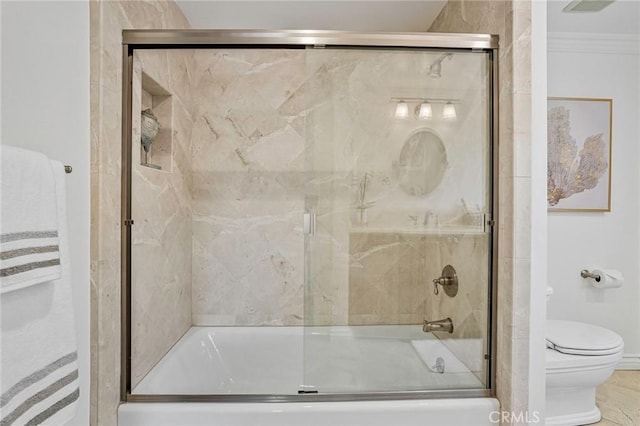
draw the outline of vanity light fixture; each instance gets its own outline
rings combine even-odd
[[[398,118],[407,118],[409,115],[409,109],[407,103],[402,100],[399,100],[396,106],[395,115]]]
[[[442,98],[426,98],[392,97],[391,100],[395,106],[395,117],[402,119],[409,118],[410,104],[415,117],[419,120],[431,120],[437,118],[447,121],[453,121],[457,119],[457,113],[454,104],[460,103],[460,99]],[[436,116],[434,117],[433,104],[438,104]],[[439,113],[440,109],[438,105],[442,105],[441,116]]]
[[[420,103],[418,107],[416,107],[416,115],[418,119],[423,120],[428,120],[432,119],[433,115],[432,108],[431,104],[427,101],[423,101],[425,102]]]
[[[451,121],[456,119],[457,117],[455,106],[450,102],[448,102],[444,104],[443,109],[442,116],[444,120],[446,120]]]

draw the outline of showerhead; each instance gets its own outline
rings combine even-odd
[[[440,78],[441,76],[442,69],[442,65],[441,65],[444,59],[448,57],[451,58],[453,54],[451,53],[446,53],[437,58],[431,65],[429,65],[427,72],[430,78]]]
[[[428,69],[428,73],[429,77],[434,78],[440,78],[441,76],[441,62],[438,61],[431,64]]]

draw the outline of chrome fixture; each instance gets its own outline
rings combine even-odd
[[[446,319],[431,321],[424,321],[423,328],[423,332],[427,333],[430,332],[439,331],[444,332],[453,333],[454,327],[451,318],[447,317]]]
[[[443,358],[441,357],[437,357],[436,362],[436,364],[430,368],[433,370],[433,371],[438,373],[441,374],[445,372],[445,362]]]
[[[367,216],[367,210],[375,205],[375,201],[366,202],[366,193],[368,186],[368,172],[365,172],[363,177],[360,181],[358,185],[356,208],[358,212],[358,219],[360,224],[367,224],[368,221]]]
[[[443,60],[448,57],[450,58],[454,55],[451,53],[446,53],[437,58],[431,65],[429,65],[427,72],[429,77],[434,78],[440,78],[441,76],[441,69]]]
[[[304,213],[303,216],[303,233],[309,235],[313,235],[315,234],[316,224],[316,214],[314,213]]]
[[[567,13],[578,12],[596,12],[600,11],[608,6],[616,0],[574,0],[563,8],[563,12]]]
[[[72,173],[72,166],[68,165],[64,165],[65,173],[69,174]]]
[[[440,277],[433,280],[434,288],[434,294],[437,295],[439,294],[439,290],[438,285],[441,285],[445,292],[449,297],[456,297],[458,290],[458,278],[454,267],[450,265],[446,265],[443,269]]]
[[[583,270],[582,270],[580,274],[582,278],[591,278],[595,280],[596,282],[600,282],[601,278],[600,275],[591,273],[591,272],[585,269]]]

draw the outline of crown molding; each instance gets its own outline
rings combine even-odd
[[[582,33],[549,32],[547,35],[547,48],[549,52],[591,53],[623,55],[640,55],[640,35],[620,34],[604,34]]]

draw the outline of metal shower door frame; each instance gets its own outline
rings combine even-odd
[[[121,361],[120,398],[122,402],[304,402],[450,398],[495,397],[495,389],[497,317],[498,197],[498,55],[499,40],[497,35],[444,33],[371,33],[339,31],[293,30],[123,30],[122,129],[121,245]],[[488,53],[491,73],[490,86],[491,101],[490,120],[490,156],[491,220],[489,272],[489,321],[488,336],[490,355],[486,389],[464,389],[337,394],[267,395],[237,395],[217,394],[205,395],[157,394],[153,395],[131,394],[131,227],[135,224],[132,215],[132,111],[133,55],[135,50],[161,49],[260,48],[303,49],[308,47],[365,48],[417,50],[475,51]]]

